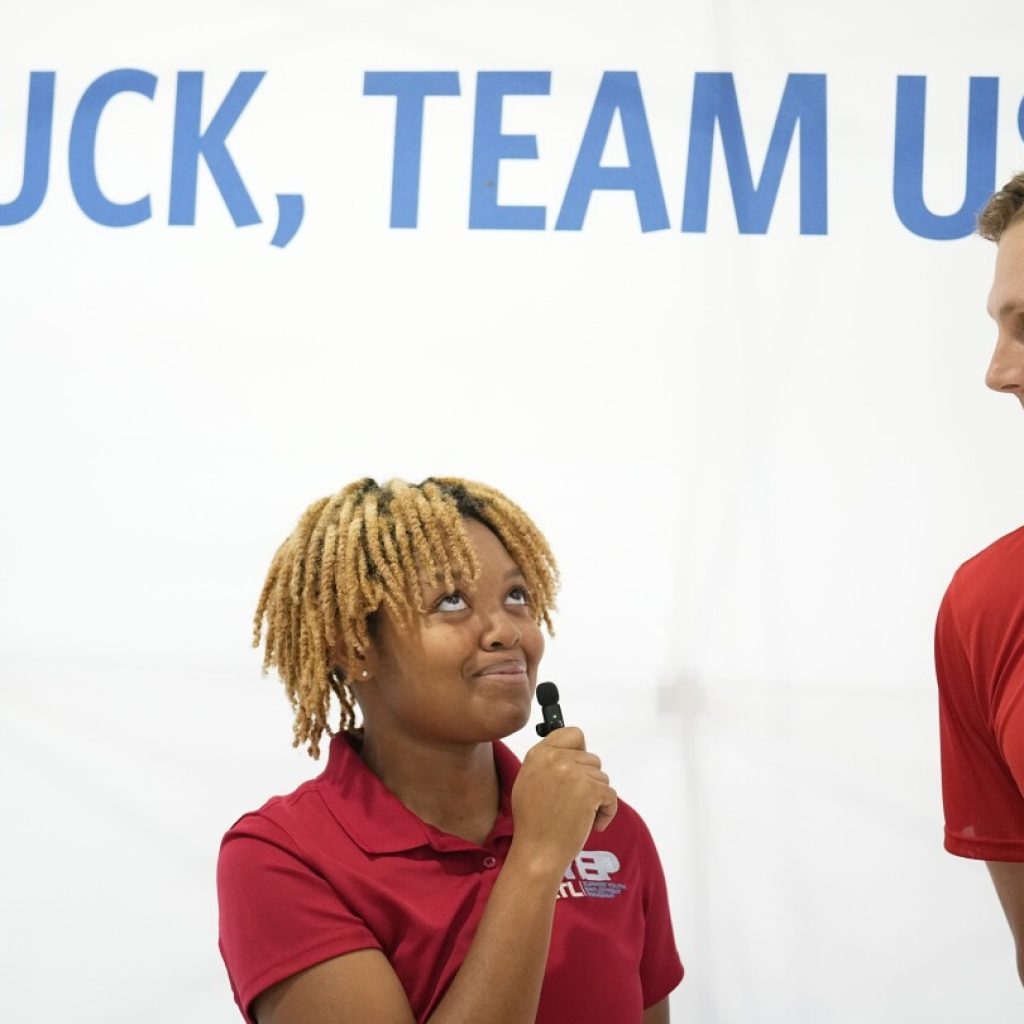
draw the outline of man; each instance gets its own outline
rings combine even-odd
[[[1022,528],[1000,539],[960,567],[950,584],[939,611],[935,644],[940,703],[943,797],[945,812],[945,848],[953,854],[985,860],[1016,943],[1018,971],[1024,984],[1024,616],[1024,532]],[[994,391],[1015,396],[1024,406],[1024,172],[991,197],[979,218],[978,233],[998,244],[993,285],[988,300],[988,311],[997,324],[998,336],[985,384]]]

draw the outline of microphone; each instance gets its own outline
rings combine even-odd
[[[536,733],[543,738],[556,729],[564,727],[564,722],[559,704],[559,695],[557,687],[553,682],[542,682],[536,688],[536,698],[541,708],[544,721],[536,725]]]

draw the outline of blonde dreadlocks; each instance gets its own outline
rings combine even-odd
[[[351,730],[355,724],[355,700],[348,683],[330,666],[330,651],[337,646],[349,657],[364,652],[370,642],[373,614],[384,605],[401,628],[409,628],[420,611],[420,577],[422,572],[454,589],[456,576],[472,582],[480,569],[463,524],[463,518],[476,519],[494,532],[525,576],[533,617],[552,631],[550,615],[558,582],[557,568],[546,540],[524,511],[495,489],[459,478],[429,478],[416,486],[394,479],[382,486],[366,477],[310,505],[273,558],[254,616],[253,646],[258,648],[266,619],[263,671],[276,665],[294,713],[293,747],[305,743],[311,757],[318,758],[322,732],[335,735],[327,721],[332,692],[341,705],[340,730]]]

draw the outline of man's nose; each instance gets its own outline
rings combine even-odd
[[[1024,394],[1024,344],[1001,333],[997,342],[985,379],[986,385],[994,391],[1019,395]]]

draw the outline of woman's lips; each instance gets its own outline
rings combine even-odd
[[[526,678],[527,672],[525,663],[517,660],[508,660],[488,666],[474,674],[480,678],[496,678],[500,680],[518,680]]]

